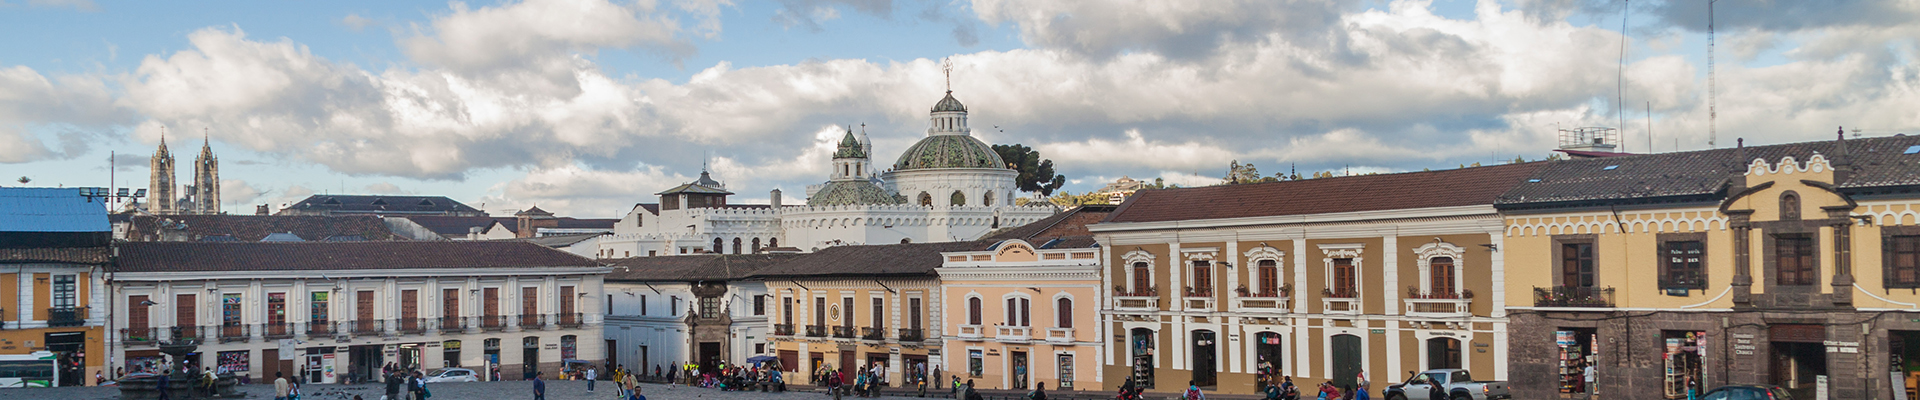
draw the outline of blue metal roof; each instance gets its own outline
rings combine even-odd
[[[111,232],[103,198],[82,196],[82,188],[0,188],[0,232]]]

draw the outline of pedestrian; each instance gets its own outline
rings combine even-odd
[[[546,386],[545,382],[537,373],[533,378],[533,388],[534,400],[545,400]]]
[[[965,384],[964,394],[964,400],[983,400],[981,396],[975,388],[975,384],[972,379],[968,379]]]
[[[170,371],[162,369],[158,377],[157,388],[159,393],[158,400],[170,400],[170,377],[169,379]]]
[[[1341,400],[1355,400],[1354,385],[1349,384],[1344,387],[1344,393]]]
[[[423,373],[419,371],[415,371],[412,377],[410,390],[412,391],[415,400],[426,400],[430,395],[425,385],[426,384]]]
[[[1597,389],[1595,386],[1596,371],[1593,364],[1587,364],[1583,370],[1584,381],[1589,397],[1597,397]]]
[[[677,382],[677,375],[680,369],[681,369],[678,365],[674,365],[672,368],[668,368],[666,374],[666,378],[669,384],[669,389],[673,389]]]
[[[1028,393],[1027,400],[1046,400],[1047,398],[1044,389],[1045,382],[1037,382],[1034,389]]]
[[[1349,389],[1353,395],[1353,399],[1358,400],[1372,400],[1366,386],[1363,385],[1358,387]]]
[[[628,396],[626,400],[646,400],[645,396],[641,394],[641,387],[636,386],[631,389],[631,392]]]
[[[289,389],[289,384],[281,372],[275,372],[275,379],[273,383],[275,390],[275,400],[287,400]]]
[[[392,375],[390,370],[382,375],[382,380],[385,385],[385,389],[386,393],[384,399],[387,400],[401,400],[400,393],[402,387],[402,383],[400,377]]]
[[[1198,388],[1194,381],[1189,380],[1189,387],[1183,395],[1183,400],[1204,400],[1204,395],[1200,388]]]
[[[587,382],[587,391],[591,393],[595,391],[595,382],[597,379],[597,367],[588,366],[584,372],[584,377]]]
[[[639,391],[639,380],[631,373],[625,375],[622,385],[624,386],[627,393],[623,394],[629,397],[635,396]]]

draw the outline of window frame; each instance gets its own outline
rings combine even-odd
[[[1707,290],[1709,274],[1708,237],[1703,233],[1658,234],[1658,256],[1657,267],[1659,271],[1658,283],[1661,290],[1672,289]],[[1691,262],[1681,261],[1676,264],[1674,251],[1686,251],[1689,247],[1697,251],[1697,259]],[[1676,268],[1690,264],[1693,271],[1692,283],[1674,279],[1679,273]]]
[[[1884,288],[1920,288],[1920,227],[1908,226],[1890,226],[1882,228],[1882,272]],[[1912,266],[1908,267],[1911,280],[1903,283],[1898,279],[1901,267],[1897,263],[1899,253],[1896,241],[1900,240],[1912,240]]]
[[[1814,234],[1800,233],[1781,233],[1770,235],[1769,240],[1773,241],[1772,257],[1775,261],[1774,286],[1817,286],[1820,281],[1818,275],[1820,268],[1818,255],[1819,243]],[[1794,279],[1789,280],[1787,264],[1788,256],[1799,260],[1795,264]]]

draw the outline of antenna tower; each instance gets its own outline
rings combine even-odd
[[[1629,38],[1627,30],[1630,16],[1630,0],[1625,0],[1623,3],[1623,16],[1621,32],[1621,41],[1619,65],[1617,71],[1616,115],[1622,130],[1625,128],[1624,117],[1624,71]],[[1650,147],[1648,153],[1652,152]],[[1624,147],[1620,150],[1625,151]]]
[[[1708,28],[1709,34],[1708,38],[1709,102],[1709,148],[1716,148],[1717,130],[1717,101],[1716,68],[1714,56],[1715,50],[1715,26],[1713,4],[1719,0],[1708,0],[1709,22]]]

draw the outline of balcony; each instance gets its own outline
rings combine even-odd
[[[898,330],[898,340],[902,342],[919,342],[924,340],[924,334],[922,329],[914,328],[902,328]]]
[[[556,323],[560,328],[578,328],[582,326],[584,318],[582,313],[562,313],[556,315],[558,319]]]
[[[860,338],[863,340],[874,341],[883,341],[887,339],[885,335],[886,331],[884,328],[868,327],[861,327],[861,334]]]
[[[524,329],[535,328],[542,328],[546,325],[539,314],[529,314],[527,315],[521,315],[519,319],[519,326]]]
[[[1074,342],[1074,328],[1068,327],[1056,327],[1052,328],[1047,328],[1047,334],[1046,341],[1050,343],[1059,344],[1070,344]]]
[[[149,345],[156,342],[159,332],[158,328],[147,327],[143,328],[126,328],[120,329],[120,336],[123,344],[130,345]]]
[[[1555,286],[1546,288],[1534,287],[1534,301],[1535,307],[1574,307],[1597,308],[1615,308],[1613,288]]]
[[[279,323],[269,323],[264,325],[264,336],[271,339],[290,338],[294,336],[294,331],[292,324],[281,322]]]
[[[307,334],[309,338],[316,339],[327,338],[331,337],[336,333],[331,321],[325,320],[310,320],[307,326]]]
[[[1003,342],[1025,342],[1031,340],[1031,328],[1026,326],[1008,326],[1002,325],[996,327],[996,340]]]
[[[795,331],[793,324],[776,324],[774,327],[774,335],[779,336],[793,336]]]
[[[1339,291],[1335,291],[1330,289],[1323,289],[1322,295],[1323,307],[1322,309],[1324,314],[1339,314],[1356,315],[1361,313],[1361,307],[1357,293],[1354,289],[1350,288]]]
[[[68,327],[81,326],[85,325],[88,307],[56,307],[48,309],[48,327]]]
[[[381,327],[378,320],[356,320],[351,323],[351,334],[354,336],[371,336],[380,334]]]
[[[238,341],[245,341],[247,337],[246,325],[232,324],[233,325],[221,325],[219,329],[219,334],[218,338],[220,343],[224,343]]]
[[[1183,294],[1182,304],[1185,309],[1195,311],[1210,311],[1214,309],[1216,300],[1213,288],[1209,287],[1187,287]]]
[[[855,338],[855,331],[852,326],[832,326],[832,333],[834,338]]]
[[[984,330],[981,325],[973,324],[967,325],[959,325],[958,337],[964,339],[979,339],[984,337]]]
[[[498,315],[488,315],[479,317],[480,327],[483,331],[498,331],[503,330],[506,324],[506,316]]]
[[[172,340],[176,343],[199,343],[203,338],[201,332],[201,328],[197,326],[176,326],[170,328],[170,333]]]
[[[810,337],[826,337],[828,331],[825,325],[806,325],[805,330],[805,336]]]
[[[403,318],[399,320],[399,333],[404,334],[423,334],[427,325],[424,319],[420,318]]]
[[[1458,292],[1421,292],[1418,287],[1409,286],[1407,296],[1405,300],[1405,315],[1419,317],[1465,317],[1471,315],[1470,307],[1474,293],[1469,290]]]
[[[466,326],[466,320],[462,317],[450,317],[444,316],[437,319],[440,332],[461,332],[465,330]]]
[[[1156,311],[1160,309],[1157,289],[1151,287],[1129,291],[1120,286],[1114,286],[1113,309],[1123,311]]]

